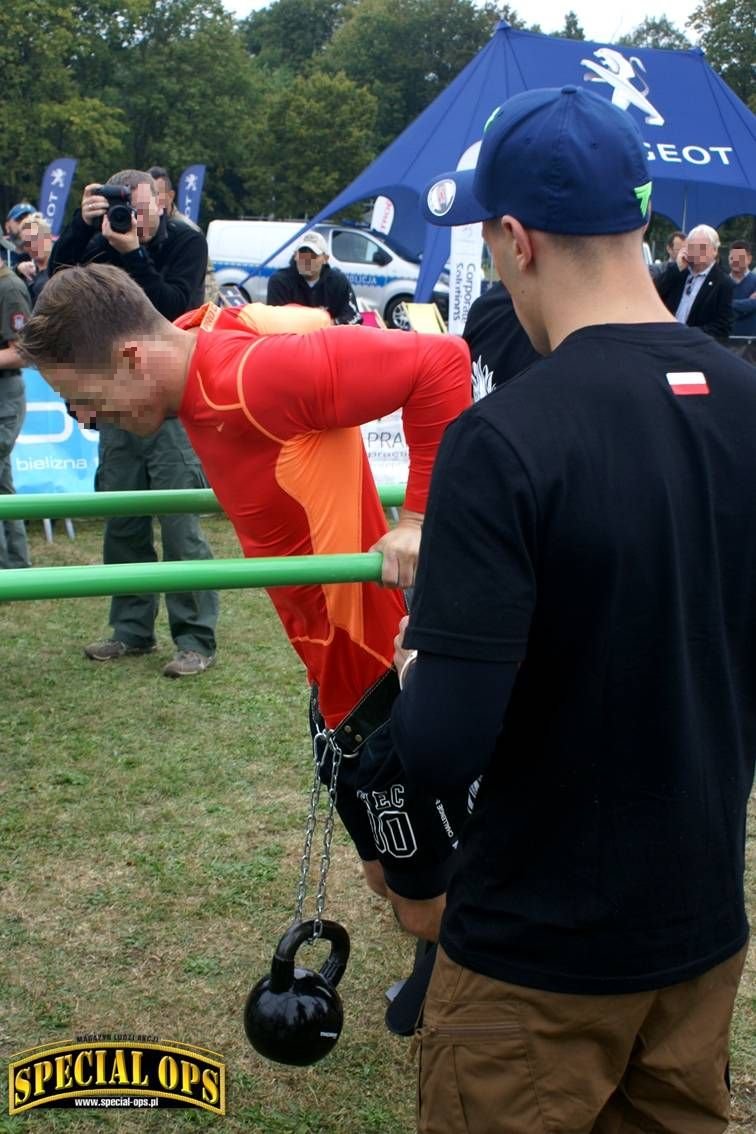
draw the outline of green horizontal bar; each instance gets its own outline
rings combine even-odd
[[[382,560],[380,552],[356,554],[166,562],[150,564],[128,564],[32,568],[0,571],[0,602],[142,593],[158,593],[212,589],[250,588],[331,583],[376,581],[380,579]]]
[[[180,513],[204,513],[221,512],[221,507],[211,489],[184,489],[167,491],[156,490],[133,492],[23,494],[0,496],[0,520],[44,518],[67,518],[173,514]],[[378,490],[383,507],[399,506],[404,502],[405,489],[403,485],[380,486]]]

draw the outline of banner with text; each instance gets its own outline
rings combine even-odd
[[[361,430],[371,469],[375,483],[380,486],[406,484],[409,468],[409,451],[403,428],[401,411],[397,410],[392,414],[363,425]]]
[[[481,264],[483,245],[481,223],[452,227],[451,234],[449,270],[449,308],[448,329],[451,334],[462,335],[471,303],[480,295],[482,277]],[[470,169],[475,167],[481,142],[477,141],[466,150],[458,162],[457,169]]]
[[[48,165],[42,179],[39,198],[39,211],[51,226],[53,235],[58,236],[62,228],[65,210],[68,197],[78,161],[69,157],[58,157]]]
[[[23,375],[26,388],[27,412],[23,427],[11,455],[13,480],[17,493],[51,493],[86,492],[94,490],[94,476],[98,461],[98,431],[83,428],[68,413],[64,402],[35,369],[24,368]]]
[[[179,179],[177,209],[197,225],[199,221],[200,203],[206,168],[204,164],[196,164],[186,168],[182,173]]]
[[[371,218],[370,227],[373,230],[385,234],[390,232],[394,220],[395,212],[395,208],[392,200],[385,196],[379,195],[375,200]]]

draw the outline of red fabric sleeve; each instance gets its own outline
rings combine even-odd
[[[263,429],[282,441],[301,433],[361,425],[401,408],[410,455],[410,468],[405,508],[424,513],[434,456],[445,428],[471,402],[470,359],[467,345],[459,337],[378,330],[361,327],[333,327],[305,335],[277,335],[262,339],[246,360],[243,377],[243,394],[247,411]]]

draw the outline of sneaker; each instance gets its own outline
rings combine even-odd
[[[91,660],[100,661],[118,660],[124,657],[145,655],[155,652],[158,646],[154,643],[142,646],[132,646],[122,641],[115,639],[108,639],[88,644],[83,650],[85,656]]]
[[[193,650],[179,650],[173,659],[163,669],[163,675],[168,677],[175,678],[200,674],[212,666],[215,662],[216,658],[215,654],[205,655]]]

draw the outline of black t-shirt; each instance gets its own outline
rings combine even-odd
[[[474,400],[478,400],[494,388],[509,380],[541,357],[533,347],[515,312],[511,297],[501,282],[494,284],[474,301],[469,310],[462,336],[467,343],[471,353]]]
[[[738,951],[747,938],[743,883],[746,805],[754,774],[756,731],[756,390],[752,369],[699,331],[672,323],[586,327],[570,335],[554,353],[485,398],[448,428],[434,470],[407,644],[426,652],[481,661],[521,663],[497,743],[462,841],[440,940],[451,957],[472,970],[513,983],[564,992],[616,993],[661,987],[691,978]]]

